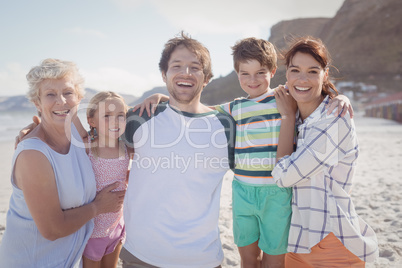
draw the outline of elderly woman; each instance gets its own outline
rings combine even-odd
[[[79,103],[83,96],[83,79],[74,63],[53,59],[46,59],[38,66],[32,68],[27,76],[29,87],[28,97],[35,105],[41,118],[41,124],[28,134],[19,144],[13,156],[11,181],[13,189],[7,218],[6,229],[0,246],[0,267],[80,267],[82,253],[93,229],[93,223],[92,218],[102,213],[118,211],[122,207],[124,192],[110,192],[119,185],[112,185],[96,195],[96,189],[94,176],[89,159],[83,146],[76,146],[73,140],[83,141],[72,121],[77,118],[76,111]]]
[[[278,155],[279,160],[273,171],[273,176],[277,184],[281,187],[293,187],[292,216],[288,244],[288,253],[286,257],[286,267],[364,267],[366,261],[372,261],[378,256],[378,248],[376,236],[372,228],[357,215],[350,194],[358,152],[358,145],[354,123],[348,114],[344,117],[337,116],[333,113],[329,114],[326,105],[338,92],[329,79],[329,71],[330,61],[328,52],[321,40],[307,37],[296,41],[285,54],[287,84],[290,95],[296,100],[299,113],[298,122],[298,135],[296,152],[289,150],[282,155]],[[293,143],[292,137],[288,142]]]

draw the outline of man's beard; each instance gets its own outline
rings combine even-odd
[[[201,93],[202,88],[198,90],[193,92],[190,94],[184,94],[183,98],[182,96],[179,96],[183,94],[179,94],[173,90],[172,91],[168,90],[172,98],[173,96],[174,100],[181,104],[187,104],[191,103],[198,95],[200,91]]]

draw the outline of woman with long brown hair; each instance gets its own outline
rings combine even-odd
[[[378,254],[378,246],[376,236],[372,228],[359,217],[356,212],[350,196],[354,172],[359,151],[354,122],[348,115],[341,117],[334,113],[328,115],[326,105],[330,99],[338,94],[336,88],[329,78],[330,56],[324,44],[318,39],[310,37],[306,37],[296,40],[285,54],[287,85],[290,95],[296,100],[299,113],[296,121],[298,126],[297,148],[295,152],[290,151],[283,155],[277,155],[279,160],[273,171],[273,176],[280,187],[293,187],[292,212],[292,217],[288,243],[288,253],[286,257],[286,267],[364,267],[366,261],[374,261]]]

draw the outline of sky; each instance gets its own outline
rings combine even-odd
[[[161,52],[166,41],[183,31],[204,44],[209,50],[211,55],[214,78],[228,75],[233,69],[230,47],[237,41],[246,37],[269,38],[271,27],[280,21],[298,18],[323,17],[334,17],[344,0],[223,0],[78,0],[0,0],[0,96],[25,95],[28,89],[25,76],[31,68],[47,58],[56,58],[75,62],[86,80],[85,86],[98,90],[109,90],[140,97],[145,91],[164,85],[158,67]]]

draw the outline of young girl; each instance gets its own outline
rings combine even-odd
[[[129,163],[129,151],[120,137],[124,133],[126,124],[126,114],[127,108],[123,98],[119,95],[113,92],[100,92],[91,99],[87,111],[87,117],[90,128],[88,139],[88,147],[87,152],[91,162],[95,175],[97,192],[117,181],[121,182],[121,186],[115,190],[125,189],[126,185],[127,172]],[[84,267],[116,267],[118,260],[120,251],[125,238],[125,231],[123,217],[123,209],[117,212],[101,214],[95,218],[95,226],[91,237],[88,242],[83,254]]]

